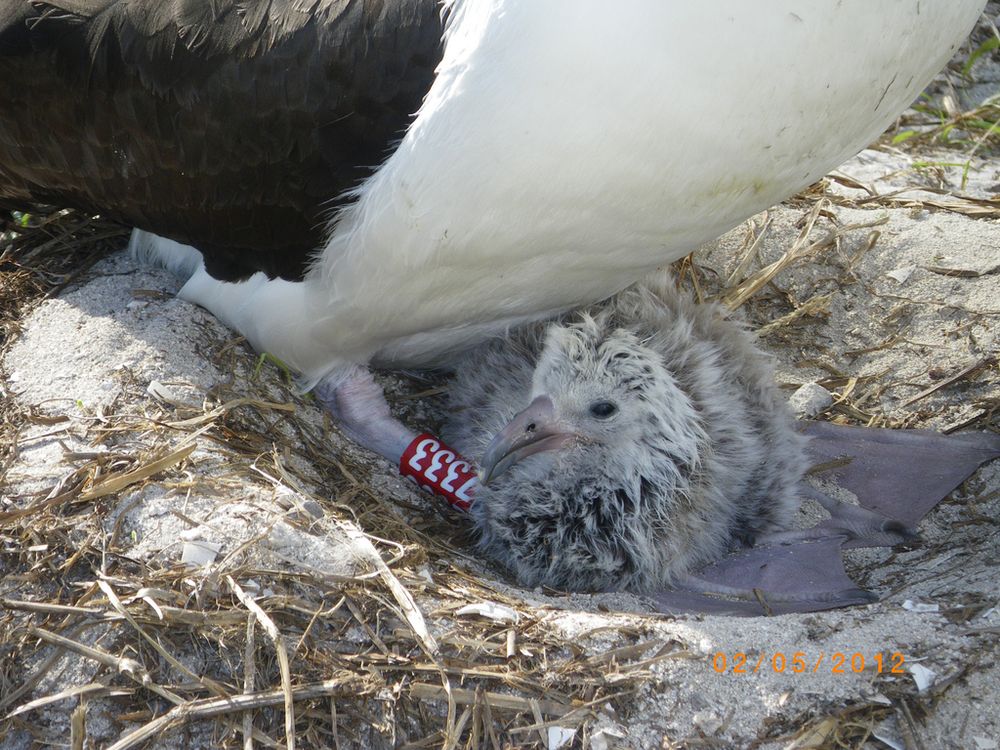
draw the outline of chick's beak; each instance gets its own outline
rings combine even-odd
[[[494,437],[481,460],[480,480],[483,485],[503,473],[516,463],[529,456],[544,451],[556,449],[564,445],[574,437],[573,433],[560,428],[555,416],[555,410],[552,400],[544,395],[534,399],[528,407],[516,415],[508,425]]]

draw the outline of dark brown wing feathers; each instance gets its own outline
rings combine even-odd
[[[200,248],[213,275],[234,280],[259,270],[289,278],[297,278],[323,239],[326,218],[350,190],[382,162],[407,126],[432,81],[441,50],[442,22],[438,0],[52,0],[48,2],[0,1],[0,199],[73,206],[101,213]]]

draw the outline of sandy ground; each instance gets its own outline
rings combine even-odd
[[[183,574],[190,607],[237,567],[349,577],[373,569],[374,547],[354,532],[349,498],[329,496],[325,473],[338,462],[362,473],[356,480],[382,498],[378,512],[429,533],[462,520],[441,512],[397,478],[391,467],[342,441],[312,404],[298,397],[275,366],[263,363],[206,313],[172,297],[176,280],[117,255],[103,262],[78,286],[36,308],[1,364],[4,388],[31,416],[18,437],[18,458],[6,473],[2,510],[7,512],[65,484],[82,462],[104,453],[103,470],[112,477],[124,455],[174,455],[163,471],[92,501],[94,511],[80,526],[80,542],[106,550],[107,585],[141,604],[144,594],[122,579],[121,560],[184,571],[180,559],[205,551],[210,564]],[[988,749],[1000,747],[998,636],[1000,632],[1000,464],[986,466],[927,517],[914,549],[852,552],[848,572],[883,598],[875,604],[827,613],[751,619],[653,615],[643,598],[626,595],[562,595],[516,589],[498,571],[475,561],[458,532],[448,564],[485,584],[465,601],[514,600],[550,638],[553,664],[572,650],[572,659],[606,660],[605,679],[627,681],[629,690],[566,725],[577,744],[592,747],[800,747],[843,746]],[[857,203],[867,193],[835,181],[810,240],[858,224],[783,272],[744,307],[752,326],[765,329],[760,340],[779,360],[779,381],[790,395],[807,383],[832,394],[819,418],[943,429],[987,423],[1000,402],[1000,220],[969,215],[975,203],[956,201],[954,211],[918,201],[952,201],[939,188],[995,202],[1000,182],[1000,160],[975,158],[964,187],[961,168],[914,166],[930,157],[890,147],[865,151],[837,171],[884,195],[904,187],[911,204]],[[6,672],[13,687],[45,665],[43,678],[3,712],[71,686],[102,682],[106,689],[84,704],[91,747],[105,747],[150,717],[126,715],[132,704],[110,695],[99,663],[68,653],[46,665],[53,647],[40,644]],[[766,224],[751,271],[778,258],[793,245],[812,204],[793,201],[733,231],[695,256],[704,293],[722,288],[746,250],[748,235]],[[25,713],[0,736],[0,749],[68,744],[76,696]],[[445,703],[428,701],[423,729],[404,722],[351,732],[343,714],[343,745],[390,746],[418,740],[444,719]],[[433,586],[419,592],[410,585],[431,637],[445,643],[462,618]],[[235,733],[206,721],[158,737],[148,746],[204,748],[239,742]],[[439,401],[408,398],[428,384],[389,377],[386,382],[403,416],[414,423],[434,425]],[[41,600],[52,592],[5,556],[0,556],[0,598]],[[238,682],[243,645],[236,641],[226,651],[233,664],[212,661],[195,646],[177,655],[196,673]],[[533,723],[529,713],[503,723],[511,744],[542,743],[538,733],[510,731]],[[77,636],[80,641],[117,650],[120,645],[102,623]],[[326,458],[320,465],[281,450],[295,440]],[[416,570],[432,583],[444,564],[438,549]],[[981,86],[997,88],[996,65],[978,72]],[[379,628],[401,619],[389,602]],[[164,592],[144,591],[158,605],[174,600]],[[243,588],[264,598],[270,593],[241,578]],[[553,748],[559,735],[550,726],[540,731]],[[303,740],[305,747],[333,746],[332,739]],[[799,674],[790,665],[796,654],[809,666]],[[5,550],[24,543],[3,531]],[[632,645],[628,658],[609,650]],[[746,675],[733,671],[746,654]],[[112,607],[95,591],[94,605]],[[949,151],[938,162],[955,162]]]

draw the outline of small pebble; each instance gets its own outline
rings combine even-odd
[[[815,416],[832,405],[833,401],[833,394],[817,383],[807,383],[800,387],[789,399],[789,404],[798,418],[809,418]]]
[[[915,265],[898,268],[888,272],[886,275],[901,284],[906,283],[916,269]]]

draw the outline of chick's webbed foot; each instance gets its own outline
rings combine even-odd
[[[944,435],[928,431],[872,429],[840,426],[826,423],[807,423],[802,431],[812,438],[808,447],[819,476],[857,496],[858,506],[841,502],[817,490],[803,486],[804,493],[821,504],[831,516],[810,529],[778,532],[759,538],[755,546],[734,553],[676,581],[674,588],[657,592],[651,597],[659,610],[672,613],[691,612],[738,615],[755,615],[815,611],[875,601],[879,597],[856,586],[845,573],[841,551],[845,547],[892,546],[915,538],[915,525],[942,499],[984,463],[1000,456],[1000,434],[980,433]]]

